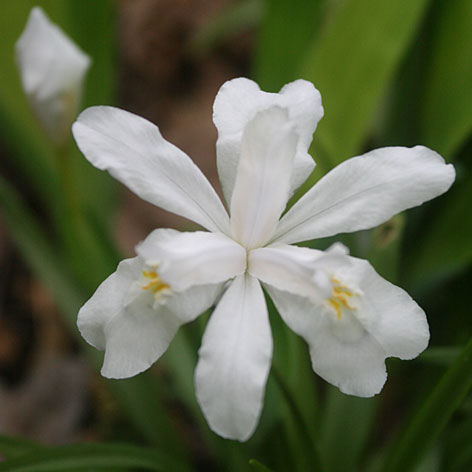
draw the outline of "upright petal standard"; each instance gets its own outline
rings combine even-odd
[[[379,393],[386,379],[385,358],[393,356],[410,360],[426,348],[430,336],[424,311],[401,289],[382,279],[366,261],[350,257],[346,248],[338,243],[325,252],[287,244],[325,236],[370,228],[389,219],[392,215],[444,193],[454,181],[455,171],[438,154],[424,147],[379,149],[344,162],[323,178],[279,220],[294,189],[306,179],[315,165],[307,153],[312,135],[323,113],[319,91],[302,79],[285,86],[278,95],[261,91],[255,82],[240,78],[225,83],[216,97],[213,116],[218,132],[217,153],[219,174],[230,210],[230,216],[203,174],[184,153],[163,139],[157,127],[142,118],[112,107],[92,107],[81,114],[72,129],[81,151],[93,165],[106,170],[146,200],[196,222],[211,232],[184,233],[163,229],[154,230],[136,249],[137,257],[123,261],[79,312],[78,327],[89,344],[106,351],[102,375],[117,378],[132,376],[147,368],[163,354],[180,326],[195,319],[204,310],[216,305],[203,337],[195,378],[197,399],[211,428],[222,437],[244,441],[252,435],[260,417],[272,353],[272,338],[262,287],[267,290],[285,323],[308,342],[314,371],[346,393],[366,397]]]

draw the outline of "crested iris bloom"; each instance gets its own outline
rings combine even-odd
[[[385,358],[392,356],[410,360],[426,348],[430,334],[424,312],[403,290],[382,279],[366,261],[350,257],[339,243],[325,252],[289,245],[297,242],[371,228],[389,219],[392,215],[444,193],[454,181],[454,169],[436,153],[424,147],[394,147],[378,149],[346,161],[327,174],[282,217],[288,199],[315,166],[307,151],[317,124],[323,115],[320,94],[309,82],[299,80],[285,86],[278,94],[262,92],[250,79],[235,79],[224,84],[215,99],[213,119],[218,130],[217,165],[230,216],[205,177],[187,155],[164,139],[156,126],[137,116],[112,107],[92,107],[83,112],[73,126],[73,133],[82,152],[93,165],[106,170],[145,200],[192,220],[209,231],[181,232],[169,229],[155,229],[136,249],[137,257],[122,261],[116,272],[106,279],[80,311],[78,325],[83,337],[96,348],[105,350],[102,375],[114,378],[130,377],[146,369],[164,353],[180,325],[191,321],[216,302],[216,307],[205,330],[195,374],[196,397],[211,428],[221,436],[244,441],[252,435],[259,418],[272,355],[272,338],[262,286],[266,289],[287,325],[308,342],[314,371],[346,393],[366,397],[379,393],[386,379]]]
[[[80,104],[84,77],[90,65],[90,58],[76,46],[58,27],[49,20],[41,8],[35,7],[31,10],[27,23],[23,32],[16,44],[16,57],[21,77],[23,87],[33,110],[49,138],[57,145],[62,145],[70,135],[70,127],[78,112]]]

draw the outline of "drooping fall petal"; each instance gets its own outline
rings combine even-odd
[[[367,262],[353,257],[344,256],[344,264],[339,262],[339,258],[333,263],[329,258],[324,260],[324,268],[334,282],[331,296],[320,303],[315,303],[306,297],[302,297],[267,284],[266,287],[280,314],[290,328],[305,339],[309,346],[314,371],[345,393],[365,397],[373,396],[380,391],[386,379],[385,357],[399,357],[406,360],[415,357],[426,348],[429,338],[429,330],[424,312],[405,291],[381,278]]]
[[[194,319],[213,304],[221,290],[221,284],[201,285],[179,293],[166,293],[162,302],[158,302],[155,291],[146,288],[142,280],[142,273],[146,266],[140,257],[121,261],[116,271],[99,286],[95,293],[80,310],[78,317],[78,327],[83,337],[94,347],[105,350],[105,356],[101,375],[112,378],[124,378],[133,376],[150,367],[165,351],[180,326]]]
[[[257,425],[263,404],[264,393],[272,356],[272,340],[267,310],[262,290],[257,279],[244,274],[234,280],[218,304],[207,325],[199,352],[199,359],[195,374],[195,379],[197,399],[212,430],[223,437],[243,441],[247,440],[252,434]]]

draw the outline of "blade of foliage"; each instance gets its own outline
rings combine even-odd
[[[399,255],[401,247],[404,224],[404,215],[400,214],[394,216],[389,220],[371,231],[366,232],[366,236],[370,238],[370,244],[365,258],[370,262],[381,276],[394,283],[398,277]]]
[[[75,283],[68,273],[58,254],[48,240],[15,191],[4,179],[0,177],[0,206],[3,218],[8,228],[10,235],[14,240],[23,257],[33,271],[53,295],[59,307],[66,315],[65,320],[71,328],[75,330],[75,319],[77,312],[83,301],[83,296],[75,287]]]
[[[187,470],[183,464],[164,453],[157,450],[123,444],[91,444],[79,444],[57,447],[49,447],[20,456],[0,463],[0,471],[17,472],[65,472],[71,470],[94,470],[101,467],[105,470],[120,468],[133,468],[152,471],[167,472]]]
[[[113,53],[113,35],[109,33],[98,41],[98,32],[113,28],[113,22],[100,13],[105,9],[106,2],[75,2],[67,0],[40,1],[28,0],[21,2],[13,0],[3,0],[0,18],[0,29],[2,33],[2,43],[0,47],[0,61],[2,65],[2,79],[0,83],[0,116],[2,120],[1,136],[11,153],[10,165],[27,178],[30,185],[37,192],[40,199],[46,203],[52,213],[62,197],[55,151],[42,132],[32,113],[22,88],[19,74],[14,59],[15,44],[25,26],[31,7],[38,5],[43,7],[47,15],[55,22],[92,57],[92,65],[85,87],[86,104],[100,104],[111,101],[110,92],[113,88],[114,69],[110,64]],[[115,201],[114,194],[115,186],[107,175],[92,168],[74,147],[74,152],[67,156],[73,172],[74,187],[71,189],[86,206],[88,212],[99,215],[101,220],[108,220]],[[84,38],[96,31],[96,35],[91,38],[97,44],[88,50],[89,42],[82,43],[68,19],[72,3],[81,3],[83,21],[79,21],[81,16],[76,15],[73,24],[80,24]]]
[[[260,462],[255,459],[251,459],[249,462],[249,464],[251,467],[251,469],[257,472],[271,472],[273,471]]]
[[[318,413],[319,405],[317,393],[313,379],[311,363],[305,342],[298,336],[288,329],[272,303],[270,297],[266,296],[274,341],[273,364],[272,370],[267,387],[265,418],[267,426],[273,429],[280,425],[287,445],[283,450],[278,450],[277,454],[284,457],[278,457],[276,462],[271,460],[271,464],[283,462],[286,467],[290,466],[294,471],[309,469],[311,463],[315,467],[321,467],[315,439],[316,433],[315,426],[318,422]]]
[[[0,128],[0,137],[11,153],[12,157],[9,162],[12,167],[21,171],[30,188],[40,196],[40,200],[50,207],[54,207],[57,200],[61,194],[60,186],[58,183],[58,173],[54,166],[47,144],[35,133],[30,132],[17,120],[13,116],[0,100],[0,118],[2,125]]]
[[[432,29],[432,41],[430,61],[427,70],[427,80],[424,85],[424,97],[421,121],[422,125],[422,140],[424,144],[433,148],[449,159],[470,133],[472,129],[472,95],[471,91],[472,77],[472,56],[470,52],[472,48],[472,3],[468,0],[450,0],[446,2],[438,1],[434,3],[434,13],[435,19]]]
[[[189,54],[199,58],[207,54],[224,40],[239,33],[250,29],[259,23],[262,11],[262,0],[243,0],[227,6],[213,18],[212,18],[193,35],[188,42],[187,49]]]
[[[357,153],[366,137],[377,103],[410,45],[424,15],[428,0],[400,0],[393,2],[389,0],[347,0],[340,3],[339,7],[323,33],[308,51],[301,71],[303,77],[314,82],[321,92],[327,113],[319,125],[314,142],[315,160],[319,153],[327,155],[332,166]]]
[[[464,348],[460,356],[446,372],[436,387],[425,400],[418,411],[409,422],[408,426],[392,449],[390,456],[385,465],[385,472],[407,472],[413,469],[446,425],[454,412],[460,405],[472,386],[472,377],[470,373],[472,369],[472,338]]]
[[[161,389],[156,379],[149,374],[144,373],[129,379],[119,380],[107,380],[106,383],[132,420],[137,430],[151,443],[166,450],[169,453],[182,456],[182,462],[185,456],[183,446],[177,437],[174,425],[171,422],[169,416],[170,411],[166,408]]]
[[[116,86],[116,11],[116,3],[108,0],[63,0],[64,4],[64,18],[63,23],[66,30],[80,46],[92,59],[92,65],[87,75],[84,91],[83,108],[93,105],[111,105],[115,104]],[[117,184],[107,174],[92,167],[74,145],[69,157],[72,161],[74,176],[77,181],[74,189],[79,195],[88,213],[100,224],[106,224],[110,222],[117,202],[116,197]],[[99,199],[101,205],[96,205]]]
[[[0,454],[1,458],[5,459],[9,459],[17,457],[34,451],[41,447],[32,441],[22,438],[7,436],[0,433]]]
[[[5,222],[20,252],[35,274],[44,284],[50,292],[64,316],[64,320],[74,335],[79,336],[76,326],[77,313],[85,298],[84,294],[77,288],[77,283],[71,278],[54,248],[43,233],[35,219],[31,216],[14,190],[4,180],[0,178],[0,207]],[[163,405],[159,401],[160,391],[154,379],[145,373],[132,379],[109,382],[109,385],[138,431],[152,443],[160,445],[168,450],[180,451],[180,447]],[[101,363],[101,354],[94,349],[87,349],[87,353],[98,371]]]
[[[430,282],[435,282],[445,276],[456,273],[469,265],[472,260],[472,242],[470,236],[472,232],[472,219],[468,218],[470,211],[470,203],[472,199],[472,174],[454,185],[447,197],[447,205],[443,205],[442,211],[438,213],[434,219],[430,220],[429,225],[424,233],[424,240],[415,246],[415,257],[411,260],[408,269],[409,280],[421,289]]]
[[[442,347],[431,347],[422,353],[418,359],[420,361],[446,367],[452,364],[457,359],[463,349],[455,346],[444,346]]]
[[[257,44],[253,69],[255,79],[264,90],[277,92],[284,84],[299,78],[298,74],[301,61],[304,56],[306,44],[312,40],[319,25],[322,10],[325,0],[310,1],[302,0],[293,0],[289,2],[285,0],[263,0],[264,11]]]
[[[449,428],[444,436],[445,442],[445,460],[446,464],[444,470],[451,472],[464,472],[472,469],[472,448],[470,447],[470,443],[472,436],[472,416],[468,415],[459,425],[454,428]]]
[[[342,472],[350,470],[358,470],[358,463],[368,438],[378,404],[378,398],[368,399],[345,395],[334,387],[328,386],[327,395],[320,434],[320,448],[326,469],[332,472]]]
[[[317,444],[313,440],[305,421],[283,377],[275,367],[272,370],[273,375],[291,414],[291,417],[295,425],[294,432],[297,436],[300,443],[303,447],[301,449],[303,456],[297,458],[301,464],[306,463],[312,472],[321,472],[323,469],[321,460],[319,456]]]
[[[91,56],[93,63],[87,76],[86,87],[84,91],[84,106],[112,104],[115,100],[116,90],[116,11],[117,3],[109,0],[65,0],[65,11],[64,20],[67,30],[84,51]]]

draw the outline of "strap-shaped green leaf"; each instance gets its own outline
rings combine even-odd
[[[19,457],[0,463],[0,471],[17,472],[61,472],[85,470],[91,470],[130,469],[134,469],[163,472],[179,472],[186,469],[180,462],[161,452],[156,450],[124,444],[91,444],[78,444],[44,449],[25,454]]]
[[[414,37],[428,4],[428,0],[347,0],[341,3],[338,10],[306,56],[301,76],[313,82],[322,95],[325,114],[316,132],[314,143],[315,159],[324,151],[332,166],[357,153],[367,135],[377,104]]]
[[[85,299],[84,295],[66,269],[53,245],[46,237],[36,220],[30,213],[12,187],[0,178],[0,208],[5,223],[20,252],[36,276],[42,281],[53,297],[64,316],[64,320],[68,325],[72,333],[79,336],[75,323],[78,311]],[[131,379],[116,381],[109,381],[109,386],[113,391],[124,410],[137,430],[151,443],[160,445],[168,450],[181,452],[181,444],[177,441],[164,404],[160,402],[161,392],[157,385],[156,380],[147,374],[142,374]],[[91,348],[86,351],[96,368],[100,367],[102,354]]]
[[[455,274],[467,267],[472,262],[472,221],[469,216],[470,212],[470,203],[472,199],[472,174],[460,182],[457,182],[451,190],[449,195],[445,195],[445,204],[441,206],[442,211],[436,215],[435,219],[429,222],[422,240],[415,249],[415,253],[407,270],[408,278],[414,286],[421,290],[425,289],[429,283],[435,283],[446,276]]]
[[[9,459],[17,457],[36,450],[41,447],[32,441],[22,438],[4,435],[0,433],[0,456],[4,459]]]
[[[444,2],[438,1],[434,12],[436,20],[433,25],[431,53],[424,93],[424,101],[421,120],[422,126],[422,143],[431,147],[443,155],[447,159],[451,159],[453,154],[472,131],[472,2],[468,0],[449,0]]]
[[[470,374],[472,370],[472,338],[465,347],[459,357],[446,372],[436,387],[422,403],[423,405],[411,420],[408,426],[392,449],[390,456],[384,465],[385,472],[410,472],[427,451],[449,420],[454,412],[460,405],[472,386],[472,378]]]
[[[254,471],[257,472],[271,472],[273,471],[260,462],[255,459],[251,459],[249,462],[249,464]]]
[[[307,45],[311,43],[316,36],[322,13],[326,0],[307,1],[303,0],[262,0],[264,14],[260,28],[256,48],[254,66],[254,77],[263,90],[277,92],[284,84],[302,77],[299,76],[300,65],[304,59]]]

